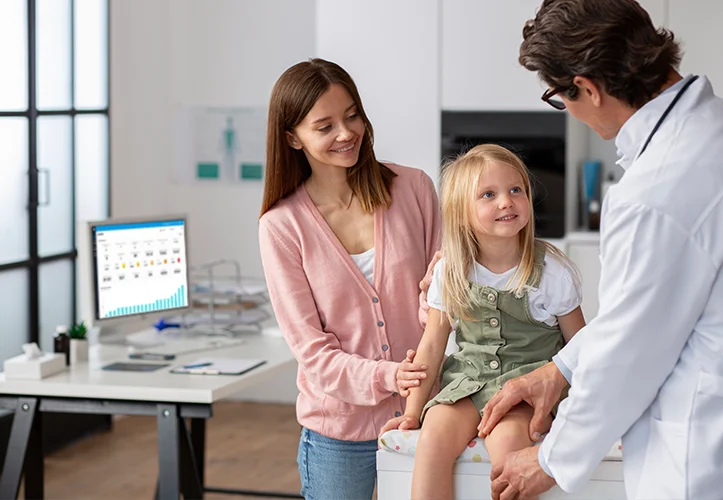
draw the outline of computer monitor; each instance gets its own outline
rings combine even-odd
[[[187,255],[187,228],[185,216],[136,219],[113,219],[87,223],[78,231],[79,239],[86,239],[79,243],[79,274],[87,274],[81,280],[81,317],[93,326],[101,326],[104,331],[125,330],[124,324],[144,322],[149,327],[158,319],[187,312],[190,306],[189,287],[189,269]]]

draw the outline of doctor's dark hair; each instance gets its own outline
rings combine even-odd
[[[572,83],[575,76],[583,76],[592,80],[608,94],[637,109],[653,98],[668,79],[670,70],[678,68],[681,60],[681,49],[672,32],[663,28],[656,29],[646,11],[635,0],[544,0],[534,19],[529,20],[524,27],[519,59],[520,64],[530,71],[535,71],[544,82],[571,100],[577,99],[578,88]]]
[[[364,211],[370,213],[378,207],[388,207],[391,203],[390,189],[395,172],[378,162],[373,151],[373,128],[363,108],[359,93],[351,76],[337,64],[317,58],[293,65],[279,77],[271,93],[268,115],[266,154],[266,175],[260,217],[280,201],[294,192],[311,174],[311,168],[303,151],[292,148],[287,141],[287,133],[293,131],[303,120],[320,97],[334,84],[342,85],[353,99],[358,113],[365,125],[365,129],[357,163],[347,171],[349,186],[360,201]]]

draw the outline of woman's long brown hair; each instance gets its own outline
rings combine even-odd
[[[348,183],[354,194],[358,197],[365,212],[372,212],[378,207],[387,208],[391,203],[390,191],[392,180],[396,174],[376,160],[373,149],[373,128],[366,115],[356,86],[350,75],[335,63],[318,58],[296,64],[285,71],[275,84],[270,99],[267,129],[266,177],[260,217],[295,190],[311,175],[311,168],[303,151],[294,149],[288,144],[286,133],[292,131],[305,117],[320,97],[333,84],[341,84],[349,93],[365,126],[365,130],[357,164],[348,170]]]

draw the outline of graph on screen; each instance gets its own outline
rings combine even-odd
[[[185,240],[185,221],[181,220],[100,225],[93,228],[93,247],[96,270],[96,301],[98,318],[103,319],[170,310],[189,306]]]

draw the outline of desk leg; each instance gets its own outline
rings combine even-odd
[[[179,418],[177,406],[170,404],[158,404],[157,409],[157,425],[159,472],[159,479],[156,497],[162,500],[178,500],[180,495],[179,484],[180,475]]]
[[[194,452],[192,441],[185,423],[183,419],[179,417],[180,460],[181,470],[181,485],[184,500],[198,499],[203,500],[203,488],[199,476],[199,469]]]
[[[0,499],[12,499],[17,498],[21,478],[24,470],[27,477],[37,484],[27,484],[31,482],[26,480],[26,498],[38,494],[41,498],[43,493],[42,449],[38,452],[38,445],[42,446],[41,437],[37,435],[40,430],[40,418],[35,418],[38,413],[38,398],[19,398],[13,421],[3,469],[0,479]],[[40,472],[31,469],[37,468],[39,454]],[[29,451],[29,445],[35,449]],[[31,487],[31,491],[27,491],[29,485]]]
[[[42,499],[44,496],[44,463],[42,425],[43,417],[42,412],[38,411],[33,421],[28,442],[28,447],[25,459],[24,472],[24,485],[25,499]]]
[[[200,483],[202,488],[205,486],[205,448],[206,426],[206,419],[200,418],[190,418],[191,428],[191,441]]]

